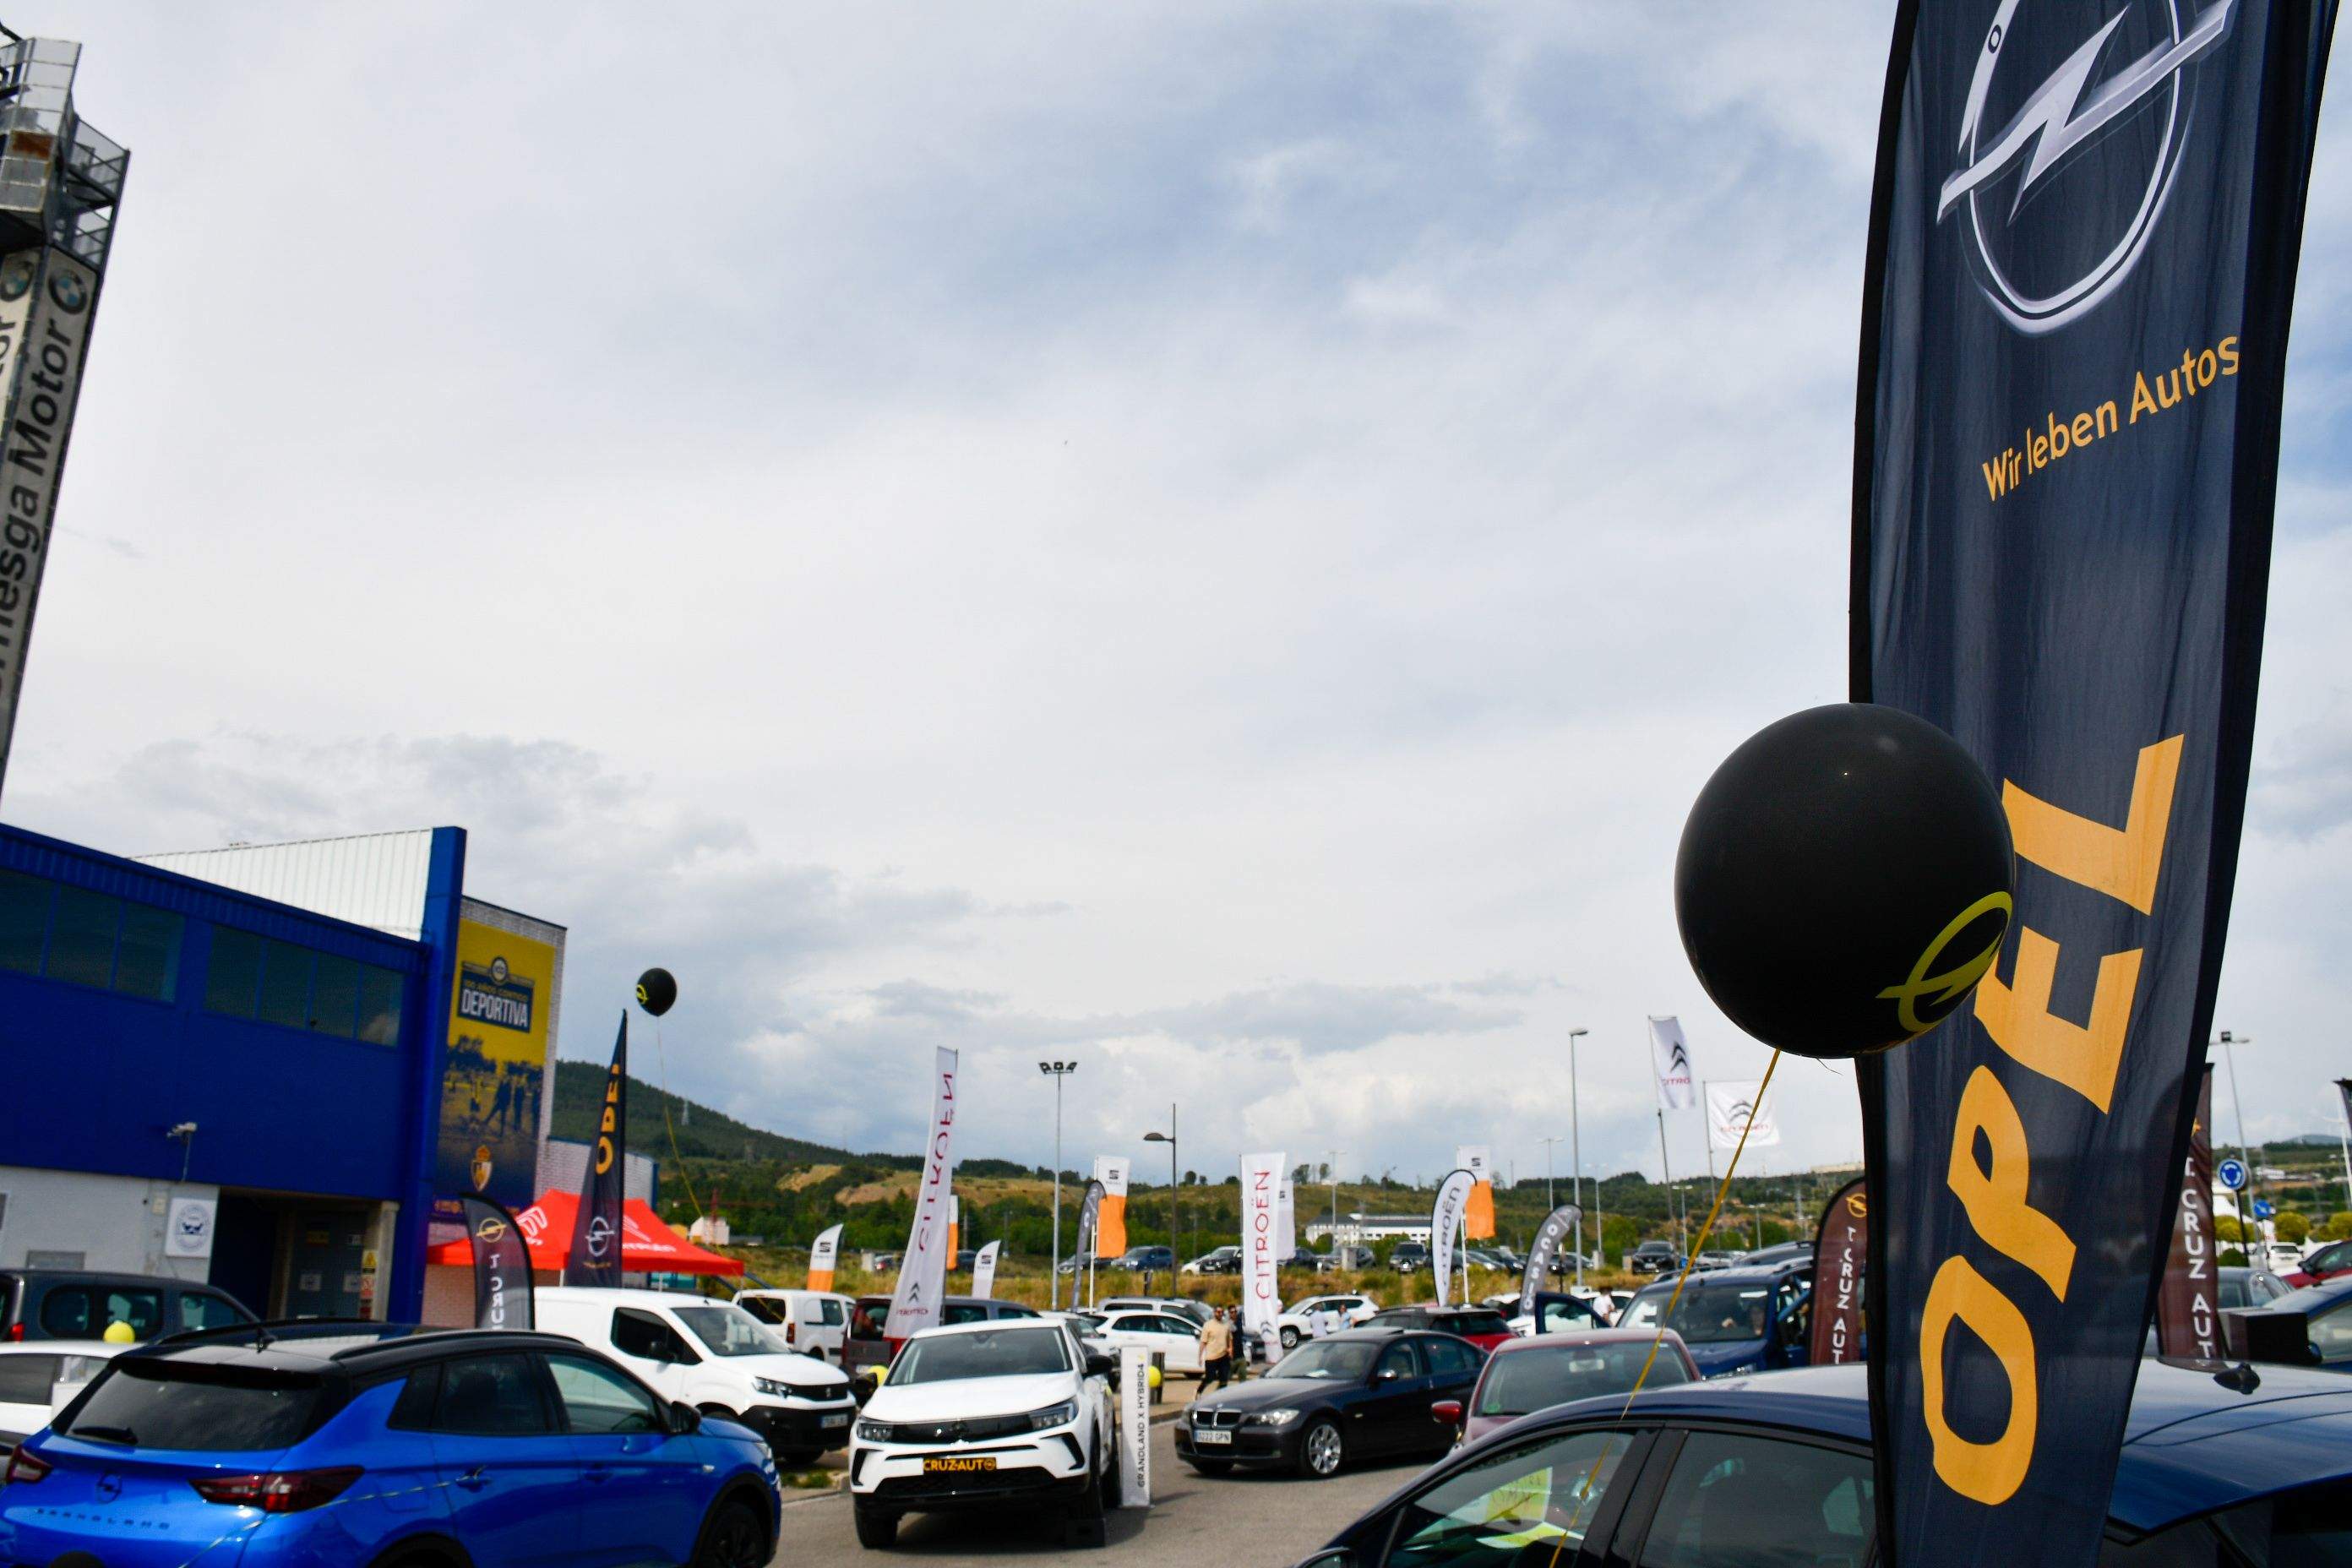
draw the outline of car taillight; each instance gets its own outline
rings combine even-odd
[[[190,1485],[207,1501],[223,1505],[257,1508],[268,1513],[290,1513],[320,1506],[341,1494],[363,1472],[360,1467],[341,1467],[307,1470],[220,1477],[193,1480]]]
[[[25,1342],[26,1331],[25,1324],[21,1321],[9,1325],[6,1337],[9,1342]]]
[[[0,1476],[0,1485],[30,1484],[40,1481],[50,1474],[53,1467],[19,1447],[12,1452],[4,1476]]]

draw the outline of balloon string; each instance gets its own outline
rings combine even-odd
[[[657,1063],[661,1079],[662,1108],[666,1129],[680,1182],[686,1188],[698,1217],[704,1217],[706,1213],[694,1189],[677,1140],[671,1118],[671,1095],[667,1087],[667,1067],[661,1029],[656,1022],[656,1043]]]
[[[1643,1366],[1616,1419],[1622,1424],[1652,1370],[1676,1305],[1723,1206],[1753,1121],[1753,1114],[1742,1123],[1740,1135],[1728,1162],[1711,1206],[1674,1289],[1659,1315],[1657,1331]],[[1556,1543],[1549,1568],[1557,1568],[1559,1553],[1573,1532],[1580,1542],[1585,1505],[1598,1501],[1591,1489],[1611,1451],[1606,1436],[1601,1451],[1584,1479],[1569,1528]],[[1782,1053],[1776,1047],[1755,1096],[1755,1105],[1759,1108]]]

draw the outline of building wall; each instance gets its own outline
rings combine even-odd
[[[413,940],[420,939],[433,848],[433,828],[274,845],[251,845],[142,857],[139,862]]]
[[[170,1197],[217,1198],[217,1187],[206,1183],[182,1184],[148,1179],[0,1165],[0,1268],[26,1268],[33,1253],[79,1255],[82,1268],[176,1277],[197,1282],[207,1278],[207,1261],[164,1257],[164,1224]]]

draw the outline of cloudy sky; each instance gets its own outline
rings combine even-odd
[[[64,495],[6,801],[11,821],[128,854],[456,822],[472,829],[470,889],[571,926],[565,1054],[601,1056],[628,978],[664,962],[685,993],[646,1071],[765,1127],[868,1148],[915,1145],[930,1046],[964,1051],[967,1153],[1044,1160],[1052,1142],[1041,1055],[1072,1058],[1067,1158],[1129,1151],[1178,1103],[1186,1165],[1222,1176],[1244,1147],[1427,1177],[1472,1141],[1525,1176],[1571,1128],[1566,1034],[1578,1026],[1587,1165],[1656,1168],[1644,1015],[1680,1014],[1705,1078],[1754,1078],[1766,1058],[1706,1005],[1678,948],[1668,880],[1682,815],[1716,760],[1769,719],[1843,695],[1846,504],[1864,216],[1891,4],[703,5],[664,32],[642,5],[65,6],[42,0],[7,20],[86,42],[80,106],[136,155]],[[2352,138],[2340,105],[2323,132],[2290,384],[2279,549],[2249,838],[2219,1023],[2256,1038],[2237,1063],[2257,1135],[2326,1128],[2352,1002],[2352,702],[2343,600],[2352,575]],[[1850,1076],[1790,1062],[1774,1167],[1859,1157]],[[1672,1129],[1678,1169],[1703,1161],[1696,1117]]]

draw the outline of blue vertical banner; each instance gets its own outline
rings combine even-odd
[[[1922,1039],[1862,1063],[1872,1305],[1869,1342],[1883,1564],[2095,1561],[2143,1337],[2166,1261],[2230,908],[2254,714],[2291,303],[2334,0],[1902,0],[1882,117],[1862,335],[1852,588],[1852,695],[1912,711],[1954,734],[2000,784],[2017,853],[2017,915],[2000,963],[1970,1003]]]

